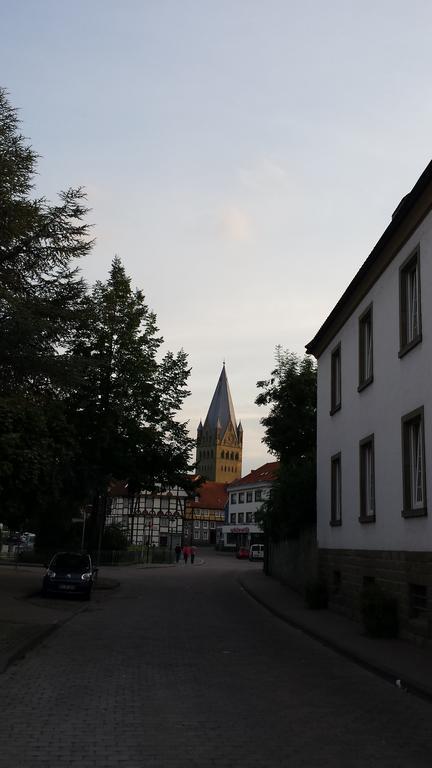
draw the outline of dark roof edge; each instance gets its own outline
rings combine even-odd
[[[354,303],[348,317],[355,308],[363,296],[356,301],[354,300],[362,283],[372,267],[378,264],[381,254],[403,223],[409,213],[414,207],[432,181],[432,161],[430,161],[412,189],[402,200],[397,207],[391,221],[367,258],[360,268],[347,288],[314,337],[306,346],[307,353],[319,357],[333,337],[338,331],[346,318],[342,322],[337,321],[342,311],[349,307],[350,301]],[[432,202],[422,215],[420,221],[428,213],[432,206]],[[383,270],[380,270],[373,282],[377,279]],[[364,295],[371,286],[366,285]],[[393,259],[397,254],[396,250],[392,257]],[[383,269],[387,266],[385,262]]]

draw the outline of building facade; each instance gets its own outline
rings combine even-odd
[[[194,499],[187,498],[184,525],[184,540],[202,546],[214,546],[216,542],[216,529],[224,523],[228,501],[227,485],[222,483],[207,481],[197,488]]]
[[[263,543],[263,532],[256,522],[255,516],[262,503],[268,499],[279,468],[279,462],[271,462],[264,465],[256,470],[252,470],[248,475],[235,481],[228,486],[229,499],[225,524],[217,529],[216,536],[216,545],[218,549],[237,551],[241,547],[250,547],[252,543]]]
[[[117,525],[123,532],[131,546],[144,546],[167,547],[171,549],[183,541],[183,523],[185,512],[187,493],[180,487],[166,489],[158,488],[152,493],[144,491],[137,495],[128,495],[128,483],[116,483],[111,487],[105,525]]]
[[[432,363],[432,162],[395,211],[391,222],[373,250],[307,349],[318,361],[317,484],[317,535],[321,568],[330,586],[332,603],[348,614],[359,617],[361,588],[374,582],[397,598],[403,634],[429,637],[431,633],[432,585],[432,523],[429,502],[432,497],[432,391],[430,385]]]
[[[221,483],[228,483],[237,478],[241,477],[242,459],[243,431],[241,423],[237,424],[224,363],[204,424],[200,422],[197,432],[196,467],[196,473],[210,481]]]

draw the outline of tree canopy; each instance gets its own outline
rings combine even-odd
[[[315,492],[316,488],[316,366],[310,356],[301,357],[278,346],[276,352],[276,366],[269,379],[257,382],[257,386],[261,391],[256,400],[256,405],[269,407],[268,414],[260,420],[266,431],[263,440],[271,453],[280,460],[280,471],[270,499],[264,503],[257,516],[264,528],[273,539],[295,536],[304,528],[314,523],[316,516]]]
[[[115,257],[107,280],[88,289],[79,272],[79,260],[91,253],[92,243],[85,192],[81,188],[62,191],[55,205],[33,194],[38,157],[21,133],[16,109],[10,105],[6,91],[0,88],[0,520],[14,529],[36,530],[43,539],[58,539],[79,509],[106,491],[110,479],[129,479],[138,487],[151,487],[153,483],[177,482],[188,469],[191,447],[186,424],[177,421],[178,412],[187,394],[188,365],[185,351],[161,353],[162,341],[153,312],[149,309],[140,290],[134,290],[119,259]]]

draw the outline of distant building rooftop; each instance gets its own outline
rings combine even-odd
[[[272,482],[277,478],[277,474],[280,467],[280,461],[276,461],[274,462],[270,462],[263,465],[257,469],[253,470],[247,475],[239,479],[232,482],[227,488],[236,487],[242,485],[250,485],[267,482]]]

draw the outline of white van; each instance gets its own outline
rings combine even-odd
[[[254,544],[250,546],[249,555],[249,559],[250,561],[259,560],[263,560],[264,558],[264,545],[262,544]]]

